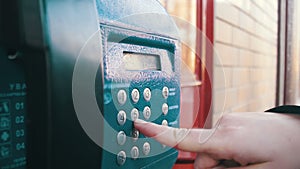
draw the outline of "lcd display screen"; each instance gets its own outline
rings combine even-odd
[[[125,69],[129,71],[161,71],[161,63],[160,56],[158,55],[145,54],[128,52],[123,52],[123,60],[125,65]]]

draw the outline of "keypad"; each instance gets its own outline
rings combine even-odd
[[[127,119],[126,111],[128,112],[131,118],[131,122],[135,121],[136,119],[140,118],[140,113],[139,109],[141,108],[142,117],[146,120],[150,120],[152,111],[151,110],[151,104],[149,104],[153,98],[150,88],[144,88],[141,97],[140,94],[139,89],[135,88],[129,91],[133,107],[131,110],[127,110],[126,104],[131,103],[127,101],[127,94],[125,90],[119,90],[117,94],[117,98],[118,102],[124,109],[119,111],[117,115],[117,120],[119,125],[122,126],[126,124],[126,117]],[[135,160],[140,157],[140,148],[143,155],[148,156],[151,151],[151,147],[150,143],[146,141],[140,145],[136,145],[132,146],[128,153],[130,153],[132,159]],[[167,116],[169,109],[168,103],[167,105],[166,100],[169,96],[169,87],[163,87],[161,93],[162,93],[161,97],[165,103],[162,103],[161,106],[162,115]],[[127,141],[126,139],[127,137],[125,131],[119,131],[117,135],[117,144],[121,147],[125,145]],[[117,163],[120,165],[124,165],[126,160],[126,151],[120,151],[117,155]],[[133,128],[131,132],[129,132],[132,138],[132,143],[139,143],[138,140],[140,136],[139,131]],[[140,101],[144,101],[144,107],[142,108],[134,104]],[[163,120],[161,124],[168,127],[168,120]],[[163,144],[163,148],[166,148]]]

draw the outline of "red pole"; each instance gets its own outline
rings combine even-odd
[[[202,60],[201,67],[201,78],[202,84],[200,96],[200,109],[198,113],[199,117],[199,127],[203,127],[207,128],[211,127],[212,123],[212,95],[213,73],[213,58],[214,54],[213,50],[214,34],[214,0],[205,0],[206,4],[204,7],[205,13],[206,21],[203,26],[204,29],[205,27],[205,32],[204,32],[207,39],[205,40],[205,44],[200,46],[205,47],[205,56]]]

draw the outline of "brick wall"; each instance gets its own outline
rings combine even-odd
[[[277,50],[277,0],[215,0],[215,46],[216,54],[214,62],[214,105],[213,107],[215,121],[221,113],[253,111],[263,111],[275,105]]]

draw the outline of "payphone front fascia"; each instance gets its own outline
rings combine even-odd
[[[10,59],[7,58],[9,52],[3,48],[0,47],[0,62],[1,66],[0,73],[2,75],[0,81],[0,164],[0,168],[11,167],[16,167],[21,168],[26,166],[26,138],[27,134],[26,127],[26,119],[27,121],[26,110],[27,106],[26,100],[27,90],[27,86],[25,82],[25,77],[24,66],[20,60]]]
[[[106,121],[111,122],[116,122],[116,112],[112,111],[106,111],[108,107],[112,108],[115,106],[105,106],[105,85],[108,84],[104,82],[105,63],[103,59],[106,53],[105,47],[105,42],[120,44],[119,41],[111,40],[112,36],[104,36],[107,34],[102,34],[101,24],[101,20],[105,20],[105,25],[109,25],[120,30],[114,32],[131,32],[122,38],[123,45],[141,46],[147,48],[152,48],[153,51],[158,51],[155,55],[162,53],[174,53],[168,57],[173,69],[169,71],[172,78],[166,80],[174,80],[175,90],[169,92],[175,95],[176,100],[169,97],[170,112],[168,114],[170,125],[175,127],[179,125],[178,117],[179,113],[180,84],[179,79],[180,57],[179,42],[174,34],[176,27],[167,14],[157,1],[124,0],[120,3],[108,1],[104,4],[99,4],[92,1],[75,1],[71,0],[61,1],[51,0],[46,1],[47,41],[48,50],[47,59],[48,96],[49,116],[48,124],[49,138],[45,144],[47,147],[47,162],[45,165],[48,169],[57,168],[88,168],[95,169],[100,168],[104,169],[121,168],[171,168],[176,161],[177,153],[174,149],[169,149],[164,153],[148,158],[132,159],[127,151],[128,157],[124,165],[117,164],[117,154],[106,151],[106,147],[99,147],[95,141],[91,139],[80,123],[80,118],[75,113],[78,105],[74,101],[74,91],[78,90],[80,97],[85,98],[84,103],[91,103],[94,101],[88,95],[96,96],[99,108],[104,115]],[[88,121],[93,128],[93,132],[98,134],[98,139],[103,139],[104,145],[106,140],[109,141],[116,140],[116,134],[112,138],[109,132],[105,137],[106,126],[103,121],[98,121],[95,117],[95,121]],[[135,10],[143,11],[150,10],[147,15],[143,15],[137,20],[128,18],[123,21],[121,18],[135,14]],[[83,116],[97,112],[88,105],[83,111]],[[74,77],[78,72],[81,78],[78,84],[74,84]],[[36,157],[27,162],[35,163],[39,157]],[[156,145],[161,148],[162,145],[154,142],[152,152]],[[98,9],[103,9],[102,11],[109,15],[104,16]],[[96,4],[97,4],[98,14],[94,13]],[[144,9],[140,8],[141,3],[142,5],[150,8]],[[164,20],[160,22],[156,22],[158,17]],[[121,15],[120,10],[123,10],[126,15]],[[115,24],[117,19],[121,24]],[[129,127],[133,124],[128,121]],[[136,53],[146,54],[141,51]],[[162,123],[159,118],[157,123]],[[151,18],[152,22],[146,22]],[[98,72],[94,72],[95,66]],[[114,124],[109,126],[117,127]],[[105,37],[111,37],[107,40]],[[162,114],[157,111],[156,114]],[[127,144],[133,143],[128,141]],[[156,70],[156,74],[160,74]]]
[[[102,36],[103,62],[103,83],[104,85],[103,98],[109,98],[103,101],[103,113],[107,118],[109,124],[109,128],[114,127],[115,133],[104,133],[104,144],[107,143],[116,148],[109,152],[104,151],[102,155],[102,169],[110,163],[114,164],[118,163],[119,154],[128,156],[125,161],[121,159],[121,164],[115,168],[172,168],[177,158],[177,152],[173,149],[167,148],[167,150],[161,145],[150,138],[145,138],[141,135],[137,141],[133,140],[131,132],[133,129],[131,113],[134,109],[138,110],[140,118],[148,121],[152,121],[159,124],[168,121],[170,126],[179,127],[180,91],[180,44],[177,27],[175,23],[160,4],[156,1],[120,0],[111,1],[105,0],[97,0],[97,8],[99,16],[101,36]],[[160,63],[149,64],[156,65],[151,68],[142,66],[137,62],[134,69],[127,70],[124,59],[129,52],[135,57],[140,56],[141,58],[148,57],[156,58],[159,57]],[[118,145],[118,140],[111,143],[111,139],[106,138],[116,138],[119,132],[129,136],[124,145]],[[120,104],[117,97],[119,91],[125,91],[127,100],[125,104]],[[142,149],[144,143],[150,143],[152,154],[147,156],[143,153]],[[165,100],[161,98],[162,91],[165,86],[170,87],[170,97]],[[146,119],[144,115],[144,110],[146,106],[153,108],[153,115],[150,119]],[[127,115],[126,123],[120,125],[117,120],[119,116],[120,112]],[[143,93],[147,88],[150,89],[152,98],[150,102],[143,98]],[[130,149],[136,147],[139,149],[139,154],[141,158],[137,159],[133,158]],[[167,116],[162,115],[162,105],[164,102],[169,105],[169,112]],[[140,92],[140,98],[137,103],[131,98],[134,90]],[[152,102],[156,99],[156,103]]]
[[[138,29],[135,30],[115,23],[112,25],[105,23],[100,23],[103,47],[103,71],[102,76],[104,81],[103,102],[103,114],[109,125],[104,126],[104,147],[114,147],[109,151],[104,151],[102,155],[102,168],[106,169],[109,164],[118,164],[120,168],[171,168],[177,158],[178,153],[175,149],[162,145],[151,138],[147,138],[142,135],[138,136],[138,138],[134,138],[133,131],[132,112],[136,110],[140,119],[174,127],[179,127],[180,93],[179,61],[180,55],[179,41],[172,38],[146,32],[142,32]],[[121,132],[126,135],[126,141],[120,145],[117,138]],[[120,112],[125,112],[125,117],[124,124],[120,124],[117,119]],[[118,95],[120,91],[124,91],[125,95],[125,103],[119,103]],[[119,165],[118,154],[123,153],[128,157]],[[163,88],[167,88],[169,92],[169,96],[164,99],[163,92]],[[148,117],[144,114],[146,106],[153,113]],[[138,158],[132,156],[132,148],[136,148],[138,152]],[[163,105],[168,105],[168,114],[162,114]],[[151,92],[149,100],[145,99],[145,89]],[[145,153],[143,149],[146,144],[150,147],[150,153]],[[134,101],[133,91],[138,93],[138,100]],[[134,64],[129,67],[127,62],[128,56]],[[113,128],[114,132],[105,132],[110,130],[105,128]]]

